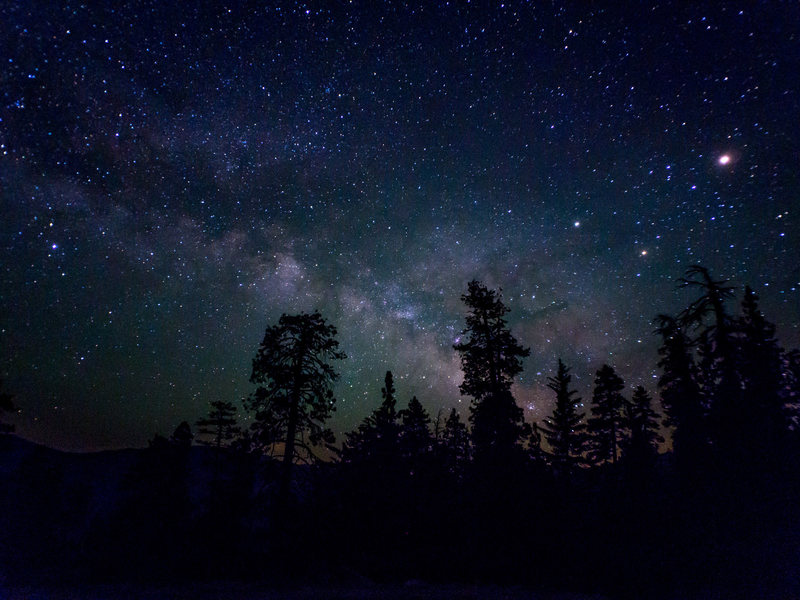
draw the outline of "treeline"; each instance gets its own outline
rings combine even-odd
[[[252,364],[253,393],[242,403],[251,427],[242,429],[235,404],[217,400],[197,423],[197,436],[182,422],[170,438],[156,436],[100,511],[85,516],[88,525],[74,554],[73,571],[89,578],[264,578],[271,581],[409,580],[516,583],[544,588],[615,592],[652,597],[670,591],[723,585],[749,595],[797,584],[794,558],[800,550],[800,517],[795,509],[798,497],[800,352],[782,349],[751,288],[745,288],[738,310],[731,310],[735,290],[696,265],[678,283],[692,293],[685,311],[655,318],[655,334],[660,337],[658,399],[641,386],[629,391],[611,364],[597,369],[591,399],[582,400],[572,385],[570,368],[558,359],[547,382],[554,401],[552,413],[539,423],[526,423],[511,389],[530,351],[509,330],[501,294],[473,280],[462,298],[466,308],[465,328],[453,350],[460,355],[464,378],[460,392],[471,399],[467,423],[456,410],[431,415],[416,397],[399,405],[391,371],[385,373],[380,403],[338,447],[326,423],[335,407],[336,362],[346,358],[336,342],[337,330],[318,313],[283,316],[267,329]]]

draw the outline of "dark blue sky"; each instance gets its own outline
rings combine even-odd
[[[552,409],[544,382],[562,356],[586,397],[596,368],[609,361],[631,385],[655,386],[656,345],[651,320],[657,312],[676,312],[692,298],[673,284],[690,264],[703,263],[718,277],[755,287],[785,346],[800,343],[799,173],[800,159],[800,8],[795,2],[663,2],[622,9],[615,3],[497,3],[492,10],[461,3],[244,3],[201,9],[161,2],[87,3],[5,2],[0,9],[0,236],[0,374],[23,411],[15,419],[21,434],[58,447],[80,449],[142,445],[157,431],[168,434],[180,420],[197,420],[212,399],[238,400],[250,391],[249,366],[265,328],[284,312],[318,309],[339,328],[342,349],[351,357],[342,364],[334,429],[346,432],[379,403],[384,371],[394,371],[401,405],[415,393],[429,410],[469,404],[459,396],[460,369],[452,345],[464,324],[460,295],[472,277],[503,289],[513,331],[532,350],[515,395],[530,419],[540,419]]]

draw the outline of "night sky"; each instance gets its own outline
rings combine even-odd
[[[168,434],[184,419],[194,422],[214,399],[238,401],[251,391],[250,365],[266,326],[285,313],[318,310],[338,328],[342,351],[334,430],[347,432],[379,404],[384,372],[393,370],[401,406],[415,393],[431,413],[456,405],[466,417],[469,398],[459,398],[460,365],[453,345],[465,323],[461,295],[472,278],[503,290],[512,331],[532,351],[514,393],[530,421],[551,411],[553,394],[544,387],[561,355],[587,398],[596,368],[609,361],[631,386],[642,384],[655,391],[657,354],[652,319],[658,312],[678,312],[693,296],[675,289],[675,278],[696,262],[738,285],[752,284],[785,347],[800,344],[800,6],[795,2],[660,2],[619,9],[617,2],[498,2],[489,10],[462,2],[383,5],[377,2],[251,3],[199,9],[171,2],[88,3],[11,1],[0,5],[0,375],[22,411],[14,418],[20,435],[67,450],[141,446],[157,432]]]

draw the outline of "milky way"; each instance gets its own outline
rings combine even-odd
[[[7,2],[0,9],[0,183],[2,187],[0,373],[22,412],[14,417],[20,434],[61,448],[84,449],[141,445],[157,431],[169,434],[179,421],[199,419],[212,399],[238,400],[250,392],[249,366],[265,328],[282,314],[319,309],[336,327],[348,359],[341,364],[335,430],[346,432],[379,403],[383,373],[392,369],[402,404],[415,393],[430,411],[469,404],[459,397],[460,368],[452,346],[464,325],[461,296],[472,277],[504,290],[512,331],[532,352],[514,393],[531,421],[552,409],[545,382],[562,356],[585,397],[597,367],[608,361],[632,385],[655,386],[657,356],[652,319],[658,312],[674,312],[691,299],[673,283],[690,264],[701,263],[738,286],[753,285],[786,346],[800,341],[799,225],[800,9],[794,2],[663,2],[629,11],[596,3],[504,3],[488,11],[458,3],[378,6],[374,2],[276,4],[194,9],[169,3],[88,4]]]

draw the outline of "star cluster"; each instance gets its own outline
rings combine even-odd
[[[785,345],[798,345],[800,313],[798,162],[800,158],[800,8],[784,2],[659,2],[632,10],[612,3],[502,3],[488,9],[465,3],[242,3],[193,7],[154,2],[90,4],[7,2],[0,9],[0,205],[0,301],[0,373],[22,409],[16,420],[20,434],[61,447],[81,449],[141,445],[156,431],[169,433],[178,421],[198,419],[212,399],[238,400],[250,391],[249,365],[265,328],[283,313],[319,309],[336,327],[349,360],[342,362],[334,429],[346,432],[379,403],[383,372],[393,370],[402,404],[415,393],[430,411],[467,404],[459,397],[460,367],[452,347],[464,325],[460,297],[472,277],[504,290],[512,331],[531,351],[515,393],[531,419],[540,419],[552,408],[545,382],[560,355],[571,367],[584,396],[599,365],[612,363],[630,385],[654,386],[656,355],[651,320],[657,312],[675,312],[688,300],[673,282],[690,264],[703,263],[717,276],[756,288]]]

